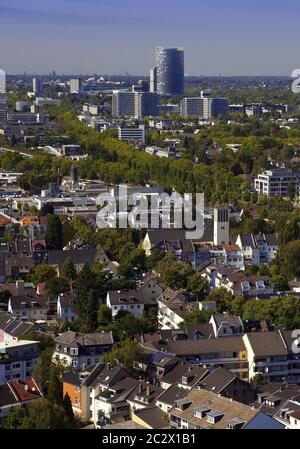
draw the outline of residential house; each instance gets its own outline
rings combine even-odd
[[[67,366],[71,367],[75,371],[81,371],[92,365],[99,363],[106,352],[110,351],[114,343],[112,332],[85,333],[87,334],[68,331],[55,338],[54,343],[55,343],[55,347],[52,359],[54,363],[60,361]]]
[[[248,367],[247,352],[242,336],[230,336],[232,337],[220,338],[212,338],[195,340],[173,341],[168,341],[165,350],[185,359],[188,362],[198,364],[204,368],[220,366],[232,372],[242,379],[248,380]]]
[[[145,429],[169,429],[169,421],[168,414],[164,413],[159,407],[153,406],[135,410],[132,414],[132,420],[137,424],[141,426]]]
[[[177,329],[184,320],[184,315],[189,312],[196,310],[199,310],[199,303],[195,301],[191,301],[187,291],[183,289],[179,290],[173,290],[168,287],[157,300],[158,306],[158,318],[159,326],[163,329]]]
[[[190,263],[193,267],[197,267],[205,260],[207,260],[207,254],[203,255],[198,249],[197,245],[201,242],[213,242],[213,231],[211,227],[205,227],[204,234],[202,238],[195,241],[186,238],[186,233],[184,230],[170,229],[149,229],[147,232],[142,244],[142,248],[144,249],[147,256],[149,256],[154,248],[158,249],[164,252],[170,252],[175,256],[177,260],[187,263]]]
[[[112,365],[108,363],[106,364],[103,362],[88,368],[85,372],[80,372],[79,377],[81,386],[80,395],[80,411],[82,419],[87,420],[92,420],[96,427],[103,425],[108,421],[110,422],[121,417],[129,417],[129,406],[125,401],[125,399],[121,399],[121,395],[125,394],[125,398],[129,395],[132,389],[137,383],[137,381],[128,377],[128,373],[123,369]],[[77,393],[77,408],[78,406],[79,396]]]
[[[131,290],[117,290],[113,291],[107,291],[106,303],[107,307],[111,309],[113,318],[118,312],[122,310],[132,313],[135,317],[139,317],[143,314],[144,306],[143,299],[139,291]]]
[[[27,378],[32,377],[34,368],[38,361],[39,353],[39,341],[24,340],[20,340],[10,335],[3,331],[0,331],[0,385],[8,381],[18,379],[23,380]]]
[[[21,227],[25,228],[29,237],[32,239],[39,239],[44,238],[46,230],[47,221],[47,217],[39,216],[32,216],[26,215],[21,218],[20,223]]]
[[[270,417],[264,419],[264,414],[253,409],[249,406],[206,390],[198,389],[193,389],[187,393],[186,397],[175,401],[175,406],[169,411],[171,428],[176,429],[241,429],[246,428],[247,424],[251,421],[254,428],[260,428],[262,419],[266,428],[284,428],[278,422]]]
[[[252,404],[255,397],[255,390],[251,388],[250,384],[240,379],[233,373],[221,367],[218,367],[208,374],[196,384],[200,387],[206,390],[211,391],[217,394],[221,394],[223,396],[245,404]]]
[[[43,398],[43,394],[35,379],[31,377],[25,380],[10,381],[0,385],[0,422],[3,422],[9,413],[14,407],[25,406],[32,403],[37,400]]]
[[[184,389],[177,386],[179,385],[174,384],[165,389],[157,399],[156,404],[156,406],[160,408],[162,412],[168,414],[172,407],[173,407],[176,400],[184,398],[186,395],[186,389]]]
[[[127,401],[130,406],[131,411],[135,413],[135,411],[143,408],[147,408],[155,405],[158,398],[163,391],[161,387],[143,381],[139,381],[138,383],[129,396],[128,395]]]
[[[17,317],[24,319],[37,321],[38,320],[47,320],[49,305],[48,298],[44,295],[39,295],[36,290],[35,286],[31,283],[26,283],[22,280],[17,280],[15,284],[8,284],[4,287],[10,291],[11,295],[8,302],[8,312]]]
[[[280,331],[276,331],[272,332],[264,332],[263,334],[259,332],[248,333],[243,336],[243,340],[247,351],[247,356],[249,364],[249,379],[253,379],[258,374],[263,375],[270,382],[282,382],[282,380],[288,377],[288,366],[289,362],[288,357],[288,350],[283,336]]]
[[[273,262],[276,256],[278,249],[278,238],[276,234],[262,234],[256,235],[251,234],[247,235],[238,235],[236,240],[236,244],[241,250],[244,262],[244,266],[251,265],[269,264]]]
[[[244,335],[244,326],[242,321],[240,317],[235,315],[231,315],[225,311],[223,314],[217,313],[212,315],[209,321],[213,328],[215,338],[237,335]]]
[[[273,284],[269,276],[253,275],[248,275],[241,271],[237,271],[227,276],[223,281],[222,286],[235,296],[256,297],[271,297],[274,293],[274,289]]]
[[[0,329],[11,336],[19,338],[23,337],[26,333],[31,331],[38,330],[38,326],[32,322],[27,322],[21,319],[14,317],[10,314],[6,312],[0,311]]]
[[[142,352],[142,360],[135,362],[135,368],[143,373],[143,378],[154,383],[158,385],[161,379],[177,365],[181,360],[173,354],[165,351],[160,351],[156,349],[150,343],[150,346],[141,344],[140,345]]]
[[[176,385],[182,390],[189,390],[200,383],[209,373],[209,370],[200,366],[190,364],[184,361],[179,361],[174,368],[165,374],[160,380],[160,386],[164,389],[169,389],[172,385]]]
[[[116,422],[121,419],[128,419],[131,413],[129,404],[127,400],[138,384],[137,380],[130,377],[124,377],[123,379],[115,383],[104,390],[99,390],[92,400],[92,420],[94,423],[96,428],[107,424],[108,423]]]
[[[163,293],[163,289],[156,278],[154,278],[149,272],[139,283],[139,285],[137,289],[143,299],[143,301],[145,305],[156,305],[157,307],[157,298]]]
[[[105,264],[109,262],[109,260],[106,255],[102,249],[99,244],[97,247],[84,248],[79,250],[75,249],[67,250],[48,250],[48,263],[54,267],[59,275],[62,267],[66,259],[70,259],[72,260],[76,270],[78,274],[85,264],[92,265],[95,263],[101,263]]]
[[[57,316],[59,320],[72,322],[73,320],[77,318],[77,316],[75,308],[76,300],[74,294],[72,293],[64,294],[66,293],[61,293],[58,295],[57,306]]]

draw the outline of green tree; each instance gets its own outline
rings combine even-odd
[[[112,311],[107,305],[103,304],[102,303],[99,307],[98,312],[97,319],[98,317],[98,325],[101,326],[105,326],[111,323],[112,321]]]
[[[113,346],[112,351],[104,355],[104,361],[109,362],[120,367],[122,367],[127,370],[131,374],[135,374],[136,370],[134,367],[135,362],[139,362],[143,360],[142,352],[138,345],[133,340],[126,339],[121,343],[117,345]]]
[[[180,325],[181,328],[185,328],[186,325],[191,324],[207,323],[210,319],[213,312],[210,310],[194,310],[196,311],[189,312],[184,315],[184,321]]]
[[[282,269],[282,274],[286,276],[289,279],[300,276],[300,240],[296,240],[286,244],[285,246],[280,249],[280,253],[279,255],[281,263]]]
[[[73,262],[71,258],[67,257],[65,260],[61,270],[62,276],[64,277],[71,282],[75,281],[77,274],[76,269]]]
[[[45,263],[40,263],[42,264],[37,264],[34,268],[33,272],[28,276],[30,276],[30,280],[36,285],[39,283],[44,282],[56,277],[57,274],[54,267]]]
[[[46,293],[49,295],[56,297],[61,293],[65,293],[68,292],[69,288],[69,283],[67,279],[63,277],[54,277],[46,281]]]
[[[272,280],[274,288],[277,291],[285,291],[289,290],[289,288],[288,279],[284,276],[276,275],[272,277]]]
[[[63,231],[62,224],[59,217],[56,215],[49,215],[48,217],[45,236],[46,245],[48,250],[61,250],[63,247]]]
[[[49,387],[50,375],[50,370],[52,363],[53,348],[48,348],[42,351],[39,357],[38,362],[34,369],[34,374],[36,377],[43,390],[44,395],[45,393],[46,395]]]
[[[96,275],[90,268],[86,263],[80,273],[77,279],[75,290],[76,290],[76,309],[81,326],[81,330],[84,332],[89,332],[95,330],[97,326],[97,315],[99,304],[99,294],[96,288]]]
[[[200,273],[196,272],[188,279],[187,288],[190,291],[196,296],[198,300],[204,299],[208,294],[210,290],[210,288],[208,284],[205,279],[204,280]]]
[[[62,403],[62,405],[66,414],[67,418],[68,417],[70,425],[70,427],[74,427],[75,425],[75,419],[71,401],[70,397],[68,393],[67,392],[64,396]]]
[[[20,429],[22,426],[22,424],[26,415],[26,411],[25,407],[21,406],[16,406],[18,407],[13,407],[10,409],[6,419],[5,428],[10,429]]]
[[[34,402],[28,406],[28,411],[23,421],[22,426],[23,429],[67,429],[71,427],[68,417],[62,405],[54,403],[47,399],[42,399]]]
[[[287,187],[287,191],[289,199],[292,201],[295,199],[296,192],[295,183],[293,182],[289,182]]]
[[[63,394],[62,387],[62,383],[60,377],[61,373],[59,367],[53,364],[52,364],[50,368],[49,385],[48,391],[47,398],[52,404],[62,404]]]

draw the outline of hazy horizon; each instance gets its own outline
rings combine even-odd
[[[185,73],[194,76],[276,76],[289,76],[294,68],[300,67],[298,44],[298,23],[300,15],[300,4],[292,0],[206,0],[199,1],[185,0],[184,4],[178,0],[154,0],[150,3],[136,0],[54,0],[47,2],[28,0],[25,5],[22,0],[0,0],[0,39],[2,43],[0,55],[0,67],[10,74],[32,73],[47,74],[52,71],[61,74],[129,74],[146,75],[155,62],[155,48],[159,46],[174,47],[183,46],[185,50]]]

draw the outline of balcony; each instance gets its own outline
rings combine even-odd
[[[259,362],[255,362],[255,366],[260,367],[270,367],[278,365],[283,366],[281,365],[288,366],[288,360],[286,359],[283,360],[269,361],[268,360]]]

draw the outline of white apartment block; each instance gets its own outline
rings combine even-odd
[[[295,188],[295,192],[296,196],[299,196],[300,188],[300,173],[295,173],[284,170],[268,170],[258,175],[254,182],[254,186],[255,190],[258,194],[262,194],[268,196],[288,196],[288,190],[289,184],[293,184]]]

